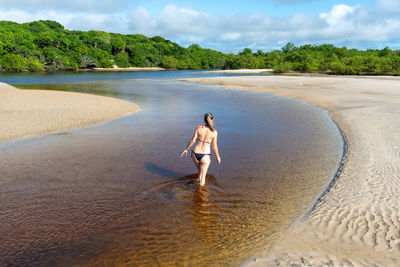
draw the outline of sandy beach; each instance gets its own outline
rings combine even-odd
[[[114,67],[112,68],[94,68],[91,70],[96,71],[162,71],[166,70],[165,68],[157,67],[128,67],[124,68],[118,67]]]
[[[318,202],[310,204],[310,211],[296,221],[283,233],[277,235],[274,244],[244,264],[250,266],[398,266],[400,261],[400,83],[400,77],[358,77],[328,76],[322,77],[282,76],[263,76],[200,78],[185,79],[186,81],[206,83],[232,89],[267,92],[299,100],[326,110],[342,132],[346,143],[346,150],[341,169],[325,192],[321,192]]]
[[[59,132],[84,127],[101,123],[139,111],[139,107],[133,103],[113,98],[86,94],[56,91],[34,90],[21,90],[4,83],[0,83],[0,141]]]
[[[207,71],[203,71],[203,73],[218,73],[235,74],[253,74],[268,73],[274,71],[271,69],[235,69],[233,70],[219,70]]]

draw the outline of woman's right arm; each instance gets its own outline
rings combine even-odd
[[[215,131],[215,136],[212,142],[212,148],[216,156],[217,160],[217,161],[220,165],[221,161],[221,160],[218,149],[217,140],[218,133],[216,132]]]
[[[187,155],[188,149],[194,144],[197,139],[198,135],[198,132],[199,126],[198,126],[195,131],[192,138],[189,142],[187,146],[183,152],[182,153],[180,157],[184,156],[182,155]]]

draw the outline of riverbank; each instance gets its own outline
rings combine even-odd
[[[248,76],[242,77],[193,78],[185,81],[206,83],[227,88],[271,93],[292,98],[325,109],[341,130],[345,138],[347,149],[342,169],[335,180],[309,213],[295,222],[286,232],[279,234],[273,246],[247,262],[247,266],[288,266],[292,265],[307,266],[321,265],[348,266],[356,265],[367,266],[396,266],[400,260],[400,121],[398,117],[400,110],[400,77],[345,77],[331,76],[327,77],[281,76]]]
[[[83,69],[77,69],[77,71],[114,71],[119,72],[128,71],[163,71],[167,70],[165,68],[157,67],[128,67],[124,68],[118,67],[114,67],[112,68],[101,68]]]
[[[139,107],[133,103],[113,98],[86,94],[56,91],[34,90],[21,90],[4,83],[0,83],[0,142],[7,140],[32,136],[52,133],[90,126],[130,114],[138,111]]]
[[[270,73],[274,71],[271,69],[234,69],[232,70],[220,70],[204,71],[201,72],[205,73],[215,73],[232,74],[253,74]]]

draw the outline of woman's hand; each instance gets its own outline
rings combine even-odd
[[[182,158],[185,154],[187,156],[188,151],[186,150],[188,149],[185,149],[180,156]]]
[[[220,165],[221,161],[221,157],[219,156],[217,156],[217,161]]]

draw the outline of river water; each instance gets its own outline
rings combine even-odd
[[[24,87],[89,93],[115,97],[134,102],[140,106],[140,112],[102,124],[82,129],[0,143],[0,265],[42,265],[55,266],[88,265],[169,266],[173,265],[200,266],[237,265],[270,245],[276,235],[309,209],[337,172],[343,153],[343,142],[339,131],[324,111],[296,101],[263,93],[236,91],[180,81],[176,78],[221,76],[223,74],[204,74],[194,71],[33,74],[0,74],[0,81]],[[194,166],[189,157],[182,159],[178,158],[207,111],[213,113],[219,136],[219,145],[222,162],[219,166],[213,156],[205,188],[199,188]]]

